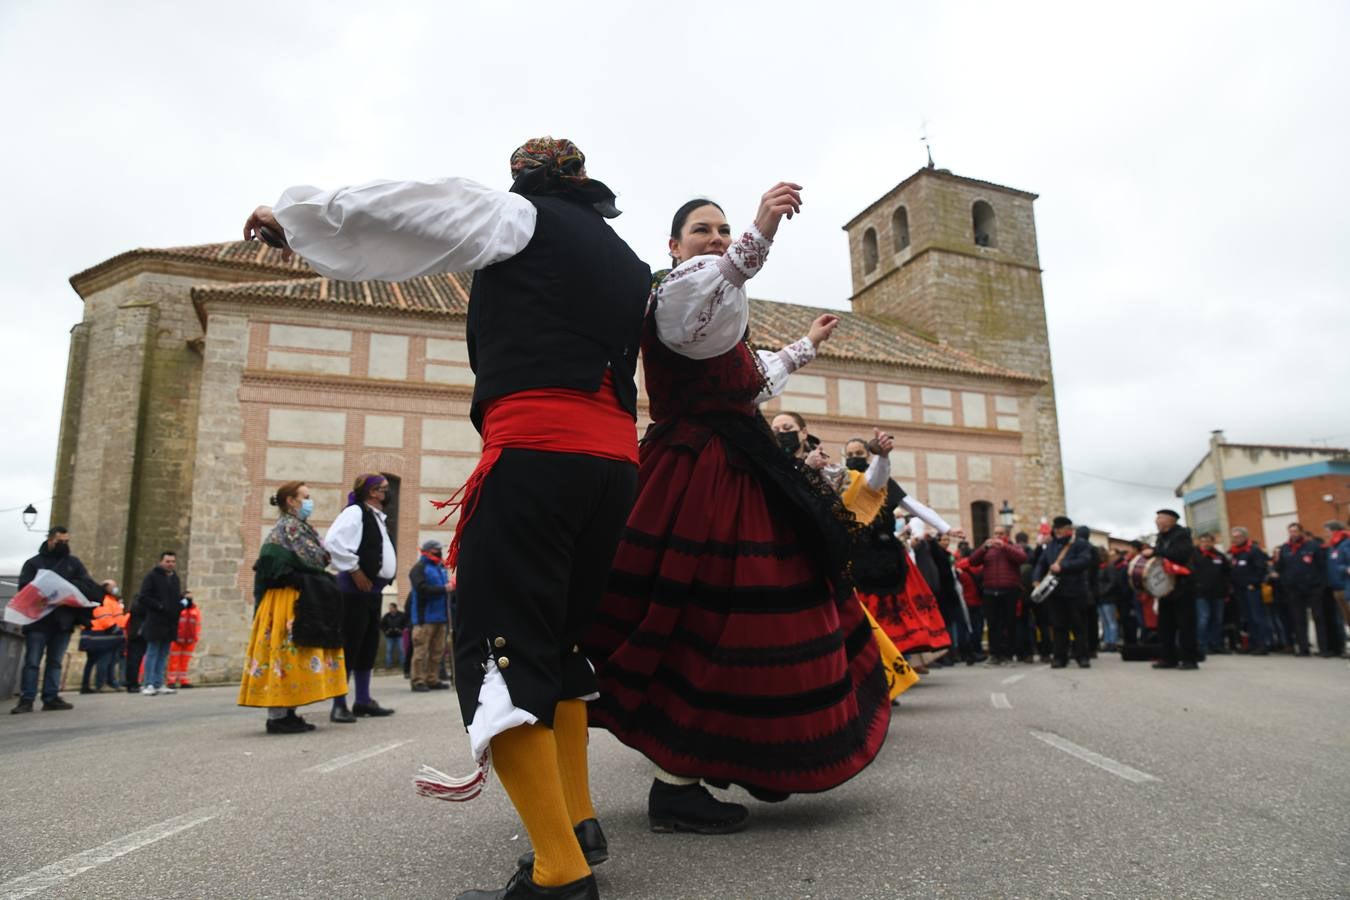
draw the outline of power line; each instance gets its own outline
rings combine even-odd
[[[1066,468],[1065,471],[1081,476],[1123,485],[1128,486],[1144,488],[1168,492],[1170,494],[1174,492],[1175,488],[1171,486],[1165,486],[1135,482],[1097,474],[1074,469]]]

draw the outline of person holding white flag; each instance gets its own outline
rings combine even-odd
[[[35,556],[24,563],[19,580],[19,590],[5,608],[4,620],[22,625],[26,646],[19,703],[11,710],[12,714],[31,712],[37,695],[39,675],[44,656],[46,660],[42,681],[43,711],[68,710],[74,707],[59,696],[61,670],[71,635],[76,625],[88,625],[97,602],[91,598],[102,598],[102,592],[81,561],[70,553],[68,530],[61,525],[52,528]]]

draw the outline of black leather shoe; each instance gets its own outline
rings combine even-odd
[[[592,868],[608,860],[609,856],[606,839],[597,820],[593,818],[583,821],[575,826],[574,831],[586,861]],[[532,872],[535,855],[532,849],[518,858],[518,868]]]
[[[330,721],[334,723],[354,723],[356,719],[352,712],[345,708],[339,707],[333,709],[330,713]]]
[[[1193,661],[1182,661],[1175,667],[1181,670],[1198,670],[1199,666],[1197,662]]]
[[[533,883],[529,870],[518,868],[504,888],[496,891],[473,890],[458,895],[457,900],[532,900],[532,898],[548,898],[548,900],[599,900],[599,892],[593,875],[589,875],[582,879],[556,887],[542,887]]]
[[[1090,668],[1091,664],[1089,659],[1085,658],[1077,660],[1078,667],[1086,669],[1086,668]]]
[[[44,700],[42,706],[42,711],[53,711],[70,710],[75,707],[58,696],[48,700]]]
[[[1053,669],[1061,669],[1067,667],[1067,661],[1053,661],[1050,666]]]
[[[449,683],[444,681],[437,681],[429,686],[431,690],[448,690],[453,686]]]
[[[278,719],[268,719],[266,723],[266,733],[271,734],[287,734],[306,733],[314,728],[298,716],[289,715]]]
[[[80,688],[79,693],[83,695],[86,694],[93,694],[97,693],[96,689],[85,686]]]
[[[700,784],[686,785],[669,785],[657,779],[653,781],[649,796],[649,821],[652,832],[661,833],[688,832],[702,834],[724,834],[737,832],[745,828],[749,818],[749,810],[743,806],[718,800]]]
[[[1173,669],[1178,667],[1176,662],[1170,661],[1160,660],[1153,663],[1151,667],[1154,669]]]
[[[411,685],[411,690],[414,692],[428,692],[432,689],[425,684],[421,683]]]
[[[369,703],[354,703],[351,708],[352,714],[357,717],[379,717],[388,716],[394,714],[395,709],[382,707],[378,702],[372,699]]]
[[[29,713],[33,712],[33,701],[21,699],[10,711],[11,714],[16,714]]]

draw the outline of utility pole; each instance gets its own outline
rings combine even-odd
[[[1217,507],[1219,528],[1220,534],[1217,542],[1227,547],[1230,542],[1230,528],[1225,485],[1223,471],[1222,448],[1225,442],[1222,429],[1211,431],[1210,450],[1211,464],[1215,479],[1215,494]]]

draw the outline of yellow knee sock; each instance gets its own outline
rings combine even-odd
[[[574,826],[585,820],[597,817],[590,797],[588,766],[588,719],[585,701],[573,699],[558,703],[555,710],[554,729],[557,747],[558,767],[562,782],[562,788],[571,822]]]
[[[558,768],[558,743],[553,730],[539,724],[518,726],[495,736],[491,742],[493,766],[518,813],[531,840],[536,855],[532,877],[537,886],[556,887],[586,877],[590,872],[574,833]]]

